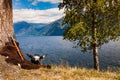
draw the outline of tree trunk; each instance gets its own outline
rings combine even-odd
[[[94,65],[94,69],[98,70],[99,72],[99,65],[98,52],[97,40],[96,33],[97,35],[97,31],[96,28],[95,23],[96,25],[95,20],[93,20],[93,30],[92,28],[93,32],[93,55]],[[94,18],[93,17],[93,19],[94,19]]]
[[[93,18],[93,30],[92,28],[93,32],[93,55],[94,65],[94,69],[98,70],[99,72],[99,63],[98,54],[98,50],[97,39],[96,34],[97,36],[97,31],[95,19],[95,15]]]
[[[8,43],[8,36],[12,36],[12,38],[14,34],[13,25],[13,21],[12,8],[12,0],[0,0],[0,48],[4,46],[7,41]]]
[[[96,14],[97,16],[96,11],[94,8],[96,7],[95,3],[96,5],[97,0],[93,0],[94,2],[92,9],[92,18],[93,16],[92,24],[93,26],[92,27],[92,31],[93,37],[92,35],[93,41],[93,55],[94,65],[94,69],[98,70],[99,72],[99,65],[98,52],[98,46],[97,43],[98,45],[97,40],[97,36],[96,38],[97,32],[97,26],[96,25],[97,23]]]
[[[94,69],[98,70],[99,72],[99,64],[98,53],[98,49],[97,44],[94,44],[93,47],[93,53],[94,65]]]

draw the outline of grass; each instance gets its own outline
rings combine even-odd
[[[42,68],[35,70],[29,70],[19,69],[18,73],[14,74],[15,73],[5,73],[4,78],[5,76],[5,80],[120,80],[120,74],[119,70],[118,72],[108,72],[110,71],[104,72],[100,72],[93,70],[88,70],[84,68],[82,69],[74,67],[76,68],[74,68],[66,67],[68,68],[64,67],[56,66],[57,67],[52,67],[52,69],[48,69]]]
[[[32,70],[28,70],[22,69],[17,66],[10,64],[9,64],[2,60],[1,59],[5,59],[1,57],[0,57],[1,62],[0,60],[0,80],[120,80],[120,70],[119,70],[115,72],[105,71],[107,72],[102,72],[96,71],[91,69],[79,68],[76,67],[72,68],[68,66],[52,66],[52,68],[50,69],[43,68]]]

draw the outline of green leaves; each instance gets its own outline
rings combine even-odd
[[[64,34],[64,39],[67,39],[71,41],[76,41],[77,42],[77,46],[82,46],[80,47],[84,50],[87,50],[86,47],[87,49],[90,43],[88,42],[91,42],[91,38],[92,40],[91,35],[87,35],[92,33],[88,30],[89,27],[85,24],[87,23],[82,22],[78,22],[80,23],[77,23],[73,26],[69,28],[68,28]],[[89,43],[89,44],[88,45],[88,43]]]
[[[60,3],[59,8],[64,8],[65,14],[66,14],[64,19],[63,24],[67,24],[66,23],[70,25],[70,27],[66,30],[64,34],[64,38],[77,43],[77,46],[79,46],[85,51],[92,49],[92,45],[95,40],[96,40],[97,44],[98,47],[104,44],[105,43],[109,42],[111,40],[117,40],[119,36],[118,36],[120,33],[120,0],[64,0],[62,1],[64,2]],[[93,30],[93,25],[96,29],[96,33],[94,35]],[[92,36],[94,36],[95,35],[94,39]]]

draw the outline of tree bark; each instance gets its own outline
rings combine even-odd
[[[94,4],[92,8],[92,18],[93,16],[92,24],[93,26],[92,27],[92,31],[93,37],[92,35],[93,41],[93,55],[94,65],[94,69],[98,70],[99,72],[99,63],[98,54],[98,50],[97,39],[96,34],[97,36],[97,30],[96,23],[97,25],[96,16],[96,10],[93,8],[95,8],[95,4],[97,0],[94,0]]]
[[[96,25],[95,21],[94,17],[95,17],[94,15],[93,20],[93,27],[92,28],[93,32],[92,30],[93,34],[93,55],[94,65],[94,69],[98,70],[99,72],[99,62],[98,55],[98,51],[97,38],[96,36],[97,32],[96,27],[95,23]]]
[[[13,19],[12,6],[12,0],[0,0],[0,48],[4,46],[5,44],[5,43],[9,41],[8,39],[8,35],[13,37],[14,33],[13,24]]]
[[[92,38],[93,36],[93,55],[94,65],[94,69],[98,70],[99,72],[99,64],[98,53],[98,49],[97,40],[96,33],[97,35],[97,30],[95,21],[95,17],[93,13],[94,18],[93,16],[93,25],[92,30],[93,34]]]
[[[93,55],[94,65],[94,69],[98,70],[99,72],[99,65],[98,52],[98,48],[96,43],[94,43],[93,46]]]

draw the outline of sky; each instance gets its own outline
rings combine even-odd
[[[14,23],[18,22],[25,21],[29,23],[49,23],[61,18],[62,17],[64,16],[63,11],[64,10],[59,10],[58,6],[58,2],[59,4],[60,0],[12,0],[13,12],[13,19]]]

